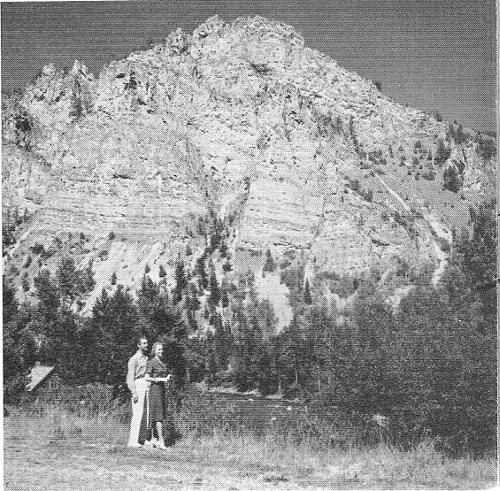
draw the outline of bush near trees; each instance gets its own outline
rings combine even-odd
[[[276,264],[272,256],[270,249],[267,249],[265,255],[266,257],[265,262],[263,268],[263,272],[273,272],[276,268]]]
[[[461,178],[458,170],[455,165],[449,165],[445,170],[443,174],[443,188],[451,191],[455,193],[459,192],[462,187],[462,178]]]
[[[434,162],[438,167],[442,167],[446,162],[450,156],[451,154],[451,148],[445,146],[444,142],[440,139],[438,142],[436,153],[434,158]]]
[[[496,154],[496,150],[495,141],[490,138],[484,138],[480,137],[477,146],[476,151],[483,159],[488,160],[492,159]]]
[[[183,284],[188,272],[177,265],[177,283],[170,292],[145,275],[134,299],[119,283],[113,293],[101,292],[89,317],[80,317],[70,306],[85,297],[92,282],[84,278],[88,271],[75,269],[73,261],[63,259],[54,275],[44,270],[34,280],[34,293],[39,301],[35,306],[17,302],[8,281],[4,278],[3,296],[4,354],[4,393],[7,402],[16,399],[25,383],[24,377],[35,360],[57,365],[65,383],[80,384],[98,382],[124,387],[127,358],[135,351],[137,335],[146,335],[151,342],[160,339],[165,343],[167,359],[181,383],[189,375],[191,381],[205,380],[211,384],[230,384],[243,391],[257,389],[263,394],[277,393],[309,400],[311,409],[327,418],[346,413],[355,421],[368,421],[376,413],[387,417],[386,439],[407,449],[430,435],[439,449],[453,455],[466,454],[478,456],[496,447],[496,246],[495,206],[491,202],[471,210],[472,234],[456,234],[448,265],[436,288],[427,281],[417,281],[394,312],[377,289],[377,275],[360,278],[326,275],[314,278],[314,296],[308,280],[304,280],[304,267],[298,262],[281,271],[282,280],[289,288],[293,319],[278,335],[276,331],[277,320],[270,303],[257,297],[254,274],[241,275],[236,284],[225,278],[220,286],[211,266],[207,280],[212,306],[205,312],[213,331],[205,337],[188,338],[188,331],[196,328],[193,314],[199,306],[197,281]],[[344,297],[353,295],[353,306],[339,316],[337,309],[323,297],[317,281]],[[225,307],[224,320],[214,306]]]

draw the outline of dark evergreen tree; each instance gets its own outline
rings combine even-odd
[[[232,270],[232,267],[230,262],[228,261],[230,260],[227,260],[223,263],[222,268],[224,272],[228,272]]]
[[[35,314],[30,306],[24,305],[18,306],[14,296],[14,291],[4,278],[3,285],[3,387],[5,403],[15,403],[23,392],[28,381],[27,375],[37,359],[37,349],[33,327],[33,318]]]
[[[38,303],[37,310],[42,320],[48,323],[54,322],[57,317],[57,313],[59,309],[60,301],[60,296],[56,285],[50,275],[50,273],[47,269],[43,269],[34,280],[35,291],[38,299]]]
[[[214,320],[215,333],[214,336],[214,348],[218,370],[227,370],[229,360],[232,350],[232,338],[229,326],[223,326],[221,317],[217,313]]]
[[[455,165],[449,165],[445,170],[443,176],[443,188],[451,191],[455,193],[459,192],[462,186],[462,180],[457,169]]]
[[[71,257],[63,257],[60,262],[56,274],[56,278],[60,295],[64,303],[69,304],[73,302],[79,293],[78,283],[76,269],[74,259]]]
[[[184,267],[184,263],[180,257],[179,257],[176,263],[175,274],[175,280],[176,284],[173,293],[173,297],[174,303],[178,303],[182,298],[184,290],[187,286],[187,282]]]
[[[494,139],[490,138],[484,138],[480,137],[477,146],[476,151],[483,159],[488,160],[492,159],[496,154],[496,148]]]
[[[196,260],[195,270],[195,274],[199,277],[200,281],[200,285],[201,289],[206,289],[208,286],[208,278],[205,269],[205,256],[203,255]]]
[[[437,166],[442,167],[447,161],[451,153],[451,148],[445,146],[444,142],[440,139],[438,142],[436,153],[434,160],[434,162]]]
[[[312,304],[312,300],[309,283],[308,279],[306,279],[303,297],[304,301],[305,304],[310,305]]]
[[[25,272],[22,277],[21,283],[22,285],[23,291],[27,292],[30,288],[30,284],[28,276],[29,275]]]
[[[221,294],[220,290],[215,273],[215,269],[211,269],[209,285],[210,293],[210,297],[208,298],[208,302],[211,307],[216,307],[219,303],[221,298]]]
[[[138,319],[136,307],[130,294],[124,290],[123,286],[118,284],[115,293],[108,301],[105,318],[108,322],[107,326],[103,326],[107,333],[109,333],[109,343],[104,362],[104,382],[111,385],[121,385],[124,383],[128,359],[136,348],[137,336],[140,334],[137,329],[137,323]]]
[[[265,255],[266,257],[263,269],[264,272],[272,272],[276,269],[276,265],[271,253],[270,249],[267,249]]]

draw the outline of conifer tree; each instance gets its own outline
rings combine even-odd
[[[451,153],[451,149],[445,146],[444,142],[440,139],[438,142],[436,153],[434,161],[436,165],[440,167],[444,165],[448,159]]]
[[[208,300],[209,304],[213,307],[217,306],[219,303],[221,298],[221,294],[215,273],[215,269],[211,269],[209,285],[210,292],[210,296]]]
[[[196,260],[195,270],[195,274],[200,278],[200,285],[201,289],[204,289],[208,287],[208,280],[207,275],[205,269],[205,256],[203,255]]]
[[[221,317],[218,313],[214,317],[214,325],[215,329],[214,340],[214,347],[217,363],[219,370],[227,370],[229,359],[232,348],[232,338],[229,326],[223,326]]]
[[[60,303],[58,290],[56,285],[47,269],[43,269],[34,279],[35,290],[38,301],[37,309],[42,319],[49,323],[54,322],[56,318]]]
[[[59,291],[61,295],[63,302],[71,303],[76,297],[78,293],[77,284],[77,277],[75,263],[73,257],[63,257],[60,262],[56,272],[56,277]]]
[[[451,191],[456,193],[461,190],[462,184],[462,180],[455,165],[449,165],[445,170],[443,176],[443,188]]]
[[[173,296],[174,303],[178,303],[182,298],[183,292],[187,285],[187,282],[184,269],[184,263],[180,257],[179,257],[176,263],[175,276],[176,284],[174,289]]]
[[[130,294],[124,290],[123,285],[118,284],[115,293],[109,300],[106,311],[106,315],[107,325],[102,327],[108,332],[109,344],[104,363],[106,374],[104,383],[115,385],[123,384],[123,374],[129,357],[136,345],[136,338],[139,334],[137,327],[137,311],[132,298]]]
[[[270,249],[267,249],[265,254],[266,258],[263,269],[264,272],[272,272],[275,270],[276,266],[273,258]]]
[[[312,299],[311,295],[309,282],[308,279],[306,279],[303,297],[304,301],[305,304],[310,305],[312,304]]]
[[[30,283],[29,281],[27,272],[25,272],[22,277],[22,282],[21,280],[22,287],[25,292],[29,291],[30,287]]]

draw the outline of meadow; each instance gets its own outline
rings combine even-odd
[[[288,406],[270,401],[268,406],[276,409],[275,414],[260,405],[260,412],[255,410],[255,400],[248,399],[246,415],[234,402],[201,396],[188,398],[175,415],[175,424],[183,436],[165,452],[157,449],[130,449],[126,448],[129,412],[127,404],[97,405],[83,399],[75,399],[73,404],[26,402],[23,406],[9,407],[9,415],[4,418],[4,489],[234,489],[304,488],[317,489],[486,489],[496,485],[496,462],[494,456],[475,460],[468,458],[453,459],[436,451],[432,440],[423,441],[407,452],[385,442],[382,433],[378,442],[373,444],[360,444],[351,429],[324,424],[305,413],[297,406]]]

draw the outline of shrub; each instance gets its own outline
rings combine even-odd
[[[441,250],[446,252],[450,251],[451,247],[448,241],[445,239],[441,237],[437,237],[435,240]]]
[[[496,149],[495,144],[493,139],[488,138],[484,139],[481,137],[477,146],[476,151],[480,156],[486,160],[489,160],[496,155]]]
[[[107,259],[109,252],[108,250],[104,249],[98,253],[98,258],[103,260]]]
[[[438,144],[434,161],[436,165],[440,167],[444,165],[450,156],[451,152],[451,148],[445,146],[443,140],[439,139],[441,140],[438,140]]]
[[[29,280],[28,275],[29,274],[25,273],[24,274],[21,281],[23,290],[24,291],[26,292],[30,290],[30,284]]]
[[[361,188],[361,186],[358,179],[354,179],[354,180],[349,179],[349,181],[347,185],[346,186],[352,190],[356,192],[358,192]]]
[[[462,180],[455,165],[451,165],[445,169],[443,176],[443,188],[451,191],[457,193],[461,189],[462,185]]]
[[[272,272],[276,269],[276,265],[271,253],[270,249],[267,249],[265,255],[266,255],[266,259],[263,268],[263,272]]]
[[[373,191],[371,190],[361,190],[359,194],[364,200],[368,202],[372,202],[373,198]]]
[[[33,253],[33,254],[38,255],[44,252],[44,247],[42,244],[36,243],[34,245],[29,248]]]

